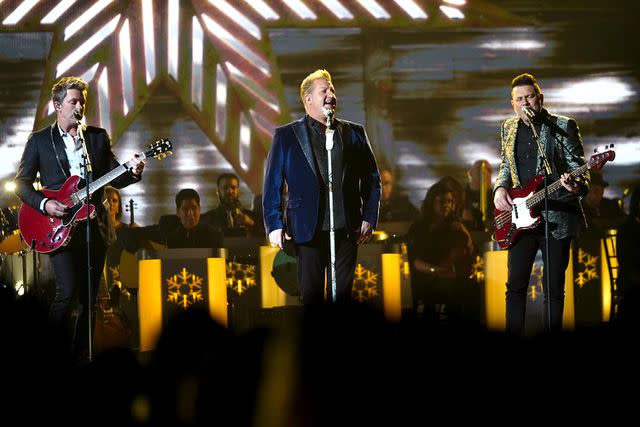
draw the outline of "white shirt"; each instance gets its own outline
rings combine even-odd
[[[84,178],[83,162],[82,155],[82,150],[79,144],[76,148],[77,135],[75,138],[68,133],[64,132],[58,124],[58,128],[62,138],[65,145],[65,151],[69,162],[70,170],[70,175],[76,175]]]

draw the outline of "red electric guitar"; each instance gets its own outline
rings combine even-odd
[[[537,226],[542,219],[534,209],[538,204],[544,201],[544,189],[536,191],[543,181],[545,177],[538,175],[522,188],[516,188],[509,190],[509,194],[513,201],[513,205],[511,211],[494,210],[494,232],[492,239],[497,242],[500,248],[505,249],[509,248],[514,240],[521,230],[531,229]],[[615,160],[615,151],[609,150],[602,153],[594,154],[585,165],[583,165],[571,172],[572,177],[582,176],[590,169],[600,170],[607,161]],[[548,193],[552,194],[562,186],[559,179],[548,186]]]
[[[69,208],[67,214],[61,218],[49,216],[26,204],[21,206],[18,218],[18,226],[25,242],[36,251],[42,253],[49,253],[67,244],[70,240],[73,227],[79,222],[85,220],[89,217],[93,218],[96,214],[94,205],[86,202],[86,188],[77,188],[81,178],[75,175],[68,178],[59,190],[42,190],[43,196],[60,201]],[[147,151],[137,154],[141,160],[151,157],[161,159],[171,154],[172,146],[171,140],[164,138],[148,146]],[[114,180],[128,170],[126,164],[122,164],[89,184],[89,190],[90,194]]]

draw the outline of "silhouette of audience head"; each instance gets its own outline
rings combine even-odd
[[[192,189],[182,189],[177,194],[175,198],[176,206],[176,213],[183,227],[188,230],[192,229],[198,225],[200,221],[200,197],[196,190]]]

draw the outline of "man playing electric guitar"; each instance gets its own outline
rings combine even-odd
[[[549,222],[549,250],[550,268],[544,267],[544,274],[549,274],[550,290],[544,289],[545,313],[550,303],[550,325],[545,314],[545,325],[547,330],[556,331],[561,330],[564,301],[564,277],[569,258],[571,241],[584,222],[578,196],[585,196],[589,189],[589,173],[573,177],[570,172],[584,165],[584,151],[579,130],[575,120],[567,117],[553,115],[543,108],[544,96],[534,77],[529,74],[523,74],[514,78],[511,84],[511,104],[517,116],[506,120],[501,126],[501,163],[494,189],[494,204],[497,211],[512,212],[513,199],[508,192],[514,188],[523,186],[545,171],[531,127],[534,126],[539,136],[539,142],[546,155],[551,171],[548,183],[559,180],[563,187],[549,196],[549,214],[547,219],[542,211],[543,224],[520,232],[509,247],[508,260],[508,276],[506,298],[506,332],[520,335],[524,327],[527,293],[532,267],[538,250],[545,250],[544,220]]]
[[[83,116],[87,95],[88,84],[78,77],[63,77],[52,87],[52,100],[56,113],[56,122],[46,128],[32,133],[26,144],[15,179],[16,193],[22,202],[50,217],[63,218],[68,210],[68,205],[58,200],[46,198],[41,192],[34,189],[33,184],[39,172],[42,185],[46,188],[57,190],[73,175],[83,176],[83,149],[80,136],[84,137],[94,180],[109,172],[119,164],[111,148],[111,141],[105,129],[89,126],[79,132],[78,119]],[[50,320],[64,338],[74,337],[72,345],[77,358],[85,357],[89,346],[87,304],[95,304],[95,300],[88,302],[86,248],[86,228],[83,223],[73,229],[69,243],[52,252],[50,259],[54,270],[56,287],[55,296],[50,308]],[[97,215],[91,222],[91,254],[93,294],[95,298],[105,259],[106,248],[110,242],[107,230],[107,212],[100,202],[103,198],[102,188],[92,194]],[[113,181],[111,185],[120,188],[139,181],[145,164],[135,156],[125,164],[130,170]],[[72,311],[78,301],[78,317],[69,331]]]

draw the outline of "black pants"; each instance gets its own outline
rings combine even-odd
[[[92,301],[88,301],[86,235],[86,222],[81,222],[75,227],[71,241],[65,246],[51,254],[50,258],[55,276],[55,295],[49,311],[50,320],[61,335],[71,340],[74,350],[80,352],[88,348],[89,343],[88,330],[88,303],[95,309],[96,294],[103,270],[106,253],[106,247],[98,229],[97,221],[91,221],[91,259],[93,267],[91,273]],[[75,307],[79,311],[75,322],[70,325],[71,316]],[[95,310],[91,325],[95,324]]]
[[[325,271],[327,278],[327,299],[332,302],[332,296],[330,268],[330,253],[329,232],[321,231],[316,233],[311,241],[301,244],[296,244],[298,270],[297,275],[301,301],[305,305],[312,305],[322,303],[324,299]],[[335,231],[336,243],[336,302],[349,302],[351,297],[353,278],[357,257],[357,243],[348,237],[344,229]]]
[[[508,254],[508,276],[506,296],[506,329],[508,333],[521,334],[524,328],[527,295],[532,267],[538,250],[542,250],[544,260],[545,243],[544,228],[539,226],[536,230],[522,232],[514,244],[510,248]],[[563,314],[565,271],[568,264],[570,252],[571,238],[561,239],[556,239],[550,236],[549,247],[549,253],[550,269],[544,264],[543,283],[544,297],[545,329],[552,331],[561,331]],[[550,293],[546,288],[546,276],[549,271]],[[550,302],[550,325],[548,317]]]

